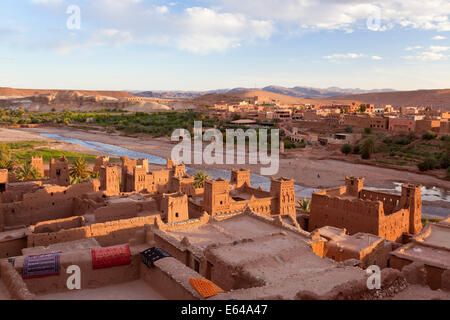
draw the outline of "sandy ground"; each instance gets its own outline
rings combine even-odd
[[[134,281],[95,289],[75,290],[68,292],[59,293],[37,296],[37,300],[166,300],[166,298],[150,286],[143,280],[139,279]]]
[[[81,153],[99,155],[107,155],[92,149],[73,144],[67,143],[41,136],[35,132],[27,132],[21,129],[10,129],[0,128],[0,143],[6,143],[26,141],[36,141],[51,142],[51,145],[49,145],[49,149],[59,150],[63,151]]]
[[[280,157],[280,168],[277,176],[293,177],[299,185],[314,188],[327,188],[342,185],[346,175],[365,176],[367,186],[382,188],[393,188],[393,182],[406,182],[428,186],[434,186],[450,190],[450,182],[431,176],[396,170],[333,160],[323,159],[323,154],[310,149],[306,149]],[[6,134],[20,140],[21,131],[26,133],[27,140],[37,137],[42,138],[39,134],[44,132],[56,133],[62,136],[111,144],[140,152],[148,153],[165,158],[170,157],[174,145],[166,138],[152,138],[148,137],[134,138],[117,135],[112,135],[101,132],[88,132],[77,130],[46,128],[12,130]],[[234,167],[242,167],[251,169],[253,173],[260,174],[261,165],[189,165],[193,167],[208,169],[230,169]],[[6,129],[0,129],[0,136]],[[82,148],[75,145],[74,148]]]

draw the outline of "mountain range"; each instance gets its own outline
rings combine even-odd
[[[206,91],[154,91],[130,92],[136,96],[165,99],[190,99],[199,97],[208,94],[219,94],[241,92],[253,90],[260,90],[284,95],[298,98],[321,99],[343,95],[349,95],[373,93],[388,92],[392,92],[395,90],[389,89],[372,90],[354,89],[344,89],[336,87],[332,87],[324,89],[318,88],[299,86],[293,87],[291,88],[271,85],[263,88],[242,88],[242,87],[230,89],[222,89]]]

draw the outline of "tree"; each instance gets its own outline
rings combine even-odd
[[[435,169],[438,165],[436,160],[432,158],[427,158],[422,162],[417,165],[420,171],[422,171],[422,172]]]
[[[91,171],[88,167],[86,160],[83,158],[78,158],[73,164],[69,171],[69,174],[71,178],[71,182],[72,184],[79,183],[91,177]]]
[[[442,169],[446,169],[450,167],[450,150],[448,150],[442,157],[440,160],[440,165]]]
[[[369,139],[365,140],[361,149],[362,158],[365,159],[370,159],[371,154],[374,152],[375,148],[375,144],[373,140],[372,139]]]
[[[206,180],[207,180],[211,177],[208,174],[203,171],[198,171],[194,178],[194,187],[197,188],[203,188],[205,184]]]
[[[41,175],[39,171],[33,166],[32,166],[30,162],[26,162],[26,163],[16,170],[15,174],[18,181],[22,181],[37,180],[41,178]]]
[[[430,131],[426,131],[424,134],[423,132],[422,139],[427,140],[434,140],[437,136],[438,135],[434,132]]]
[[[365,134],[371,134],[372,130],[371,128],[365,128],[364,130]]]
[[[365,113],[367,109],[367,108],[366,104],[361,104],[360,107],[360,109],[359,109],[361,113]]]
[[[310,212],[311,210],[311,201],[305,198],[303,200],[299,200],[298,203],[298,204],[302,211],[306,212]]]
[[[353,133],[353,128],[350,126],[346,126],[345,131],[347,133]]]
[[[345,154],[346,155],[350,154],[351,153],[353,149],[351,145],[349,144],[344,144],[341,149],[341,152]]]
[[[0,169],[4,169],[11,170],[13,169],[14,163],[12,161],[4,160],[0,160]]]
[[[353,148],[353,152],[354,154],[358,154],[360,153],[360,149],[361,149],[359,144],[355,144],[355,146]]]
[[[6,144],[0,144],[0,161],[11,161],[11,157],[12,153],[10,147]]]

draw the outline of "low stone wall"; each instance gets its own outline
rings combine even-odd
[[[189,280],[191,278],[203,278],[199,274],[186,266],[173,257],[169,257],[156,261],[153,267],[149,268],[141,262],[141,278],[163,295],[168,299],[173,300],[198,300],[202,298],[192,286]]]
[[[64,242],[79,240],[87,238],[94,238],[103,246],[110,246],[123,243],[127,243],[130,239],[134,237],[137,231],[143,230],[145,225],[154,225],[158,215],[155,216],[141,217],[95,224],[88,226],[66,230],[61,230],[57,232],[49,233],[30,234],[28,237],[28,247],[43,246]]]
[[[18,300],[31,300],[35,298],[35,295],[32,293],[30,291],[20,275],[15,269],[12,264],[5,260],[0,261],[0,275],[1,279],[10,293],[11,299]]]
[[[50,233],[68,229],[77,228],[84,226],[85,220],[81,215],[76,217],[72,217],[64,219],[53,220],[42,222],[36,224],[33,233]]]
[[[57,276],[29,279],[24,280],[19,276],[20,280],[25,283],[29,290],[36,295],[41,295],[53,293],[69,291],[67,287],[67,279],[72,275],[67,273],[68,267],[72,265],[80,266],[81,272],[81,289],[97,288],[120,283],[127,282],[139,279],[140,273],[140,258],[139,251],[131,246],[131,264],[122,266],[94,270],[92,266],[92,257],[91,250],[89,249],[61,253],[60,260],[60,274]],[[24,257],[16,258],[15,268],[19,274],[22,273]]]

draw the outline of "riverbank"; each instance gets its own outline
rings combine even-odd
[[[298,184],[307,187],[320,189],[334,187],[342,184],[346,176],[365,176],[366,184],[372,187],[391,189],[396,182],[419,184],[429,187],[438,187],[450,191],[450,181],[441,180],[435,177],[391,169],[351,163],[336,160],[324,159],[312,150],[307,149],[301,152],[292,153],[287,157],[280,156],[280,168],[277,177],[282,176],[294,178]],[[46,128],[15,129],[27,135],[27,140],[31,137],[42,139],[41,133],[56,133],[63,137],[100,142],[154,155],[168,159],[174,146],[167,138],[153,138],[145,137],[135,138],[101,132],[88,132],[77,130]],[[225,165],[189,165],[195,168],[228,170],[234,167],[241,167],[249,169],[259,175],[262,165]],[[73,148],[84,151],[88,148],[80,147],[74,145]],[[70,149],[70,143],[66,147]]]
[[[422,191],[423,203],[423,215],[429,217],[446,217],[450,211],[450,189],[445,186],[446,181],[442,181],[444,186],[440,185],[440,180],[429,176],[417,175],[413,176],[390,169],[380,168],[362,165],[353,166],[348,163],[318,157],[317,151],[307,149],[300,152],[281,157],[280,171],[276,176],[294,178],[297,186],[299,186],[298,197],[309,197],[314,190],[339,186],[343,184],[346,175],[366,176],[366,188],[392,193],[399,190],[402,182],[421,184],[425,187]],[[76,130],[53,128],[41,128],[37,129],[22,129],[27,140],[32,139],[34,135],[38,138],[54,142],[62,142],[66,149],[75,148],[93,154],[103,154],[119,156],[126,154],[133,158],[150,157],[152,161],[163,164],[165,158],[170,157],[173,146],[166,138],[155,139],[127,137],[99,132],[94,133]],[[206,170],[215,175],[229,174],[229,170],[234,167],[242,167],[250,169],[254,174],[260,174],[261,165],[188,165],[192,168]],[[15,135],[16,141],[21,132],[9,132],[8,135]],[[254,176],[256,185],[262,177]],[[270,185],[270,180],[263,183]],[[68,141],[63,143],[61,139]],[[422,178],[428,178],[426,182]]]

